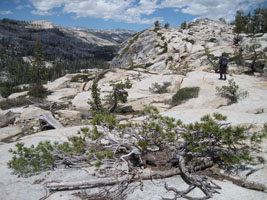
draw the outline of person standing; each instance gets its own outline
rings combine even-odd
[[[226,80],[226,72],[227,68],[228,60],[225,53],[223,53],[219,61],[220,69],[220,76],[219,80]]]

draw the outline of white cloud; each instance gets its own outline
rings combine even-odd
[[[37,10],[43,11],[47,11],[52,9],[55,8],[62,6],[63,4],[67,4],[69,1],[70,0],[29,0]],[[73,0],[73,1],[70,2],[76,2],[77,0]],[[79,0],[78,1],[79,2],[80,2]]]
[[[20,5],[16,7],[17,10],[21,10],[25,8],[24,7],[23,5]]]
[[[35,15],[46,16],[50,16],[55,14],[57,13],[47,11],[35,10],[31,11],[31,13]]]
[[[35,8],[36,10],[31,12],[34,14],[41,15],[49,15],[54,14],[51,9],[63,7],[63,12],[68,13],[74,13],[76,18],[85,17],[89,17],[100,18],[106,20],[113,19],[111,20],[123,21],[128,23],[151,24],[156,20],[162,21],[161,17],[152,16],[156,11],[162,8],[173,8],[175,12],[180,12],[201,17],[207,17],[213,19],[218,19],[223,16],[228,21],[233,20],[237,9],[241,9],[245,10],[249,9],[252,5],[256,5],[266,1],[264,0],[189,0],[119,0],[29,0]]]
[[[163,8],[164,7],[182,8],[181,11],[182,13],[194,15],[198,15],[200,18],[205,17],[213,19],[218,19],[222,17],[229,21],[233,20],[236,13],[236,10],[243,9],[244,11],[248,10],[251,6],[255,5],[259,5],[261,3],[265,2],[265,0],[223,0],[225,1],[219,0],[190,0],[190,2],[187,0],[163,0],[161,4]]]
[[[31,8],[31,5],[27,4],[28,5],[20,5],[16,7],[17,10],[21,10],[27,8]]]
[[[6,15],[13,14],[13,12],[9,10],[7,11],[0,11],[0,15]]]

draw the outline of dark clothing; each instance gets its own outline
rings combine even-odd
[[[227,67],[228,59],[225,57],[221,57],[219,62],[220,66],[220,79],[223,79],[223,75],[224,76],[224,80],[226,80],[226,75]]]

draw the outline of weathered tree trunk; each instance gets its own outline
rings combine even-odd
[[[159,179],[167,178],[175,175],[179,175],[180,174],[180,170],[178,168],[174,168],[174,169],[163,171],[154,171],[149,174],[141,174],[141,176],[136,176],[132,178],[129,176],[118,178],[108,177],[110,178],[102,178],[94,180],[82,181],[78,182],[54,183],[48,184],[47,187],[50,191],[71,190],[77,190],[77,189],[101,187],[113,185],[123,182],[132,182],[140,179],[144,180]]]

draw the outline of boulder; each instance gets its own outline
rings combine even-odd
[[[80,110],[78,111],[84,110],[88,111],[89,109],[88,100],[91,96],[91,92],[90,91],[86,91],[84,92],[78,93],[74,98],[72,101],[72,105],[76,107],[76,110]]]
[[[26,96],[28,93],[28,91],[22,91],[24,92],[14,93],[8,96],[8,99],[14,99],[22,96]]]
[[[5,127],[0,129],[0,141],[4,140],[5,139],[16,135],[22,132],[22,131],[21,127],[16,125],[17,126],[11,126]]]
[[[16,118],[19,115],[11,111],[3,111],[1,112],[0,113],[0,128],[3,127],[8,126],[10,124],[14,123]]]
[[[50,82],[44,86],[49,90],[52,91],[58,90],[64,88],[66,88],[70,82],[71,78],[66,76],[59,78],[52,82]]]
[[[198,44],[194,45],[193,44],[191,52],[194,53],[205,50],[205,49],[202,45]]]
[[[66,118],[77,119],[81,119],[81,113],[79,111],[71,110],[58,110],[57,112],[61,118]]]
[[[47,96],[47,100],[53,102],[64,102],[64,98],[66,98],[74,96],[78,93],[78,89],[74,88],[64,88],[57,90],[52,93],[52,94]]]
[[[29,107],[24,109],[19,119],[21,121],[29,120],[34,119],[39,119],[40,115],[45,114],[51,114],[51,112],[49,111],[44,110],[40,108],[32,106]]]
[[[83,89],[85,91],[89,91],[91,88],[93,84],[93,81],[88,81],[90,82],[87,82]]]

